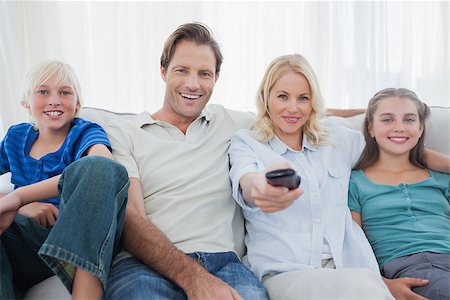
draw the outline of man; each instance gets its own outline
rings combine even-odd
[[[111,124],[109,132],[115,158],[127,168],[130,179],[129,197],[122,240],[124,247],[132,256],[123,253],[119,255],[112,269],[105,297],[117,299],[184,299],[267,299],[266,292],[256,277],[240,261],[236,254],[242,251],[243,223],[232,197],[228,173],[229,163],[227,153],[230,137],[238,128],[250,127],[254,118],[249,114],[229,111],[218,105],[206,105],[210,98],[219,75],[222,57],[218,44],[212,37],[209,29],[199,23],[189,23],[179,27],[166,41],[161,58],[161,75],[166,84],[163,107],[154,114],[142,113],[134,123]],[[233,230],[233,220],[239,221]]]

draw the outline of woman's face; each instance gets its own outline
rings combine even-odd
[[[311,89],[309,83],[304,75],[296,73],[292,71],[288,71],[276,81],[269,93],[268,109],[273,125],[275,134],[285,143],[292,148],[301,148],[303,130],[302,128],[308,119],[312,109],[312,100]]]

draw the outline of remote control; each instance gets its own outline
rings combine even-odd
[[[274,186],[284,186],[288,188],[289,189],[293,189],[297,188],[300,184],[301,180],[301,177],[296,174],[295,170],[288,168],[286,169],[280,169],[272,171],[266,173],[266,178],[269,183]]]

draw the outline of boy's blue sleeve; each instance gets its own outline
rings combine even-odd
[[[74,161],[80,158],[86,154],[85,152],[92,146],[98,144],[104,144],[111,152],[111,145],[106,133],[103,128],[99,125],[91,122],[86,121],[80,126],[79,130],[80,130],[76,145],[75,145],[74,157]]]
[[[6,142],[4,141],[8,138],[7,137],[6,135],[5,138],[1,141],[0,146],[0,175],[3,174],[10,172],[10,170],[9,161],[6,153],[5,146]]]

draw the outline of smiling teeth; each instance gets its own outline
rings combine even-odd
[[[49,111],[44,113],[47,115],[52,116],[58,116],[62,114],[62,112],[58,111]]]
[[[407,138],[389,138],[390,140],[397,141],[406,141]]]
[[[193,100],[200,98],[200,96],[198,95],[180,94],[182,97],[187,98]]]

